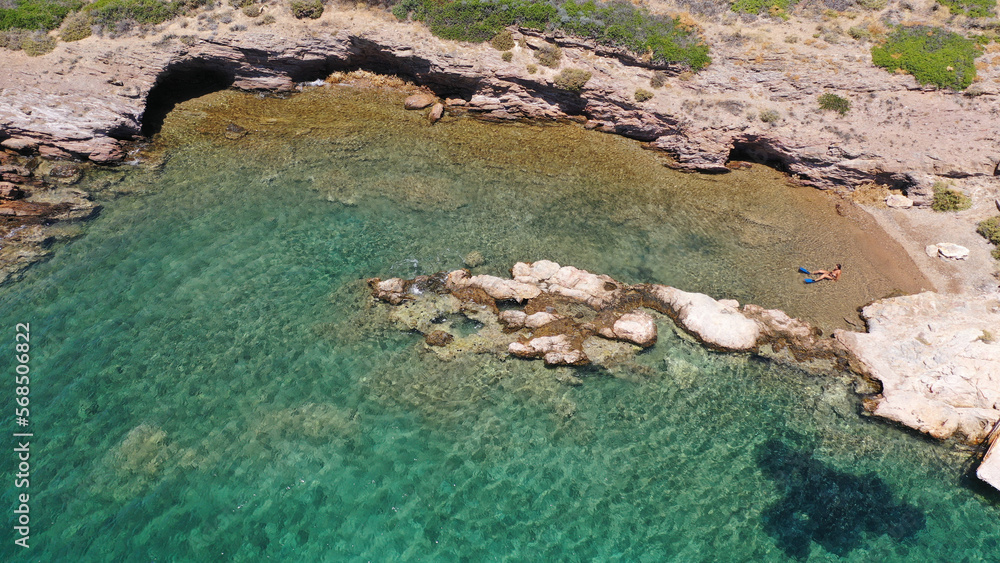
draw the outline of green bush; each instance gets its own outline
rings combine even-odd
[[[526,67],[527,72],[530,74],[536,74],[538,70],[538,66],[534,64],[528,64]]]
[[[291,0],[289,6],[295,18],[300,19],[318,19],[323,14],[323,5],[321,0]]]
[[[511,62],[513,58],[513,53],[510,51],[506,51],[502,53],[501,57],[503,61],[507,62]]]
[[[972,17],[995,17],[996,0],[937,0],[938,3],[948,7],[951,13],[965,15]]]
[[[258,26],[270,25],[276,22],[275,16],[271,14],[265,14],[265,15],[253,23]]]
[[[773,109],[766,109],[761,111],[758,117],[763,122],[767,123],[771,123],[779,121],[781,117],[779,112]]]
[[[933,84],[939,87],[961,90],[969,86],[973,81],[976,75],[974,60],[981,52],[976,43],[960,35],[939,28],[928,26],[915,26],[911,27],[897,27],[884,43],[871,48],[873,64],[889,71],[903,70],[911,74],[922,84]]]
[[[969,209],[972,203],[970,198],[961,193],[950,188],[940,183],[936,183],[933,188],[934,195],[932,202],[932,209],[939,212],[958,211]]]
[[[820,109],[824,110],[837,111],[841,116],[845,115],[850,109],[850,101],[847,99],[832,93],[823,93],[818,99]]]
[[[641,103],[649,100],[654,97],[654,93],[650,91],[641,88],[635,89],[634,97],[636,101]]]
[[[562,51],[559,47],[554,45],[545,44],[534,52],[534,57],[538,60],[539,64],[552,68],[557,68],[562,58]]]
[[[509,51],[513,49],[515,45],[511,31],[504,29],[494,36],[490,42],[492,47],[500,51]]]
[[[26,34],[22,37],[20,45],[21,49],[28,55],[33,57],[43,55],[50,52],[55,48],[57,41],[55,37],[52,37],[41,31]]]
[[[765,12],[771,15],[788,19],[787,11],[797,2],[790,0],[736,0],[731,7],[733,11],[745,13],[758,14]]]
[[[62,40],[68,42],[77,41],[89,37],[92,33],[90,16],[83,12],[75,12],[67,17],[64,21],[59,33]]]
[[[262,6],[255,4],[251,4],[242,8],[242,13],[250,18],[255,18],[260,16],[263,10]]]
[[[515,26],[536,30],[559,30],[571,35],[589,38],[602,45],[622,48],[636,53],[648,55],[649,62],[657,64],[680,63],[699,71],[710,63],[709,49],[698,36],[695,30],[681,24],[680,19],[652,14],[646,9],[621,0],[602,3],[594,0],[470,0],[403,0],[393,8],[393,14],[400,20],[410,18],[427,23],[432,33],[442,38],[466,41],[485,41],[495,37],[504,27]]]
[[[15,0],[12,7],[1,7],[11,5],[7,2],[0,2],[0,30],[18,29],[35,30],[48,30],[55,29],[69,13],[80,8],[83,4],[78,0]]]
[[[1000,246],[1000,216],[997,216],[981,221],[978,225],[976,232],[991,242],[992,244]]]
[[[709,49],[700,39],[695,30],[682,24],[680,19],[652,14],[644,8],[634,6],[631,2],[615,1],[602,5],[592,0],[578,3],[574,0],[567,0],[560,6],[558,27],[571,34],[590,38],[601,44],[623,48],[636,53],[648,53],[652,63],[662,64],[671,63],[683,63],[696,71],[705,68],[711,61],[708,55]]]
[[[180,2],[166,2],[158,0],[97,0],[83,9],[88,12],[93,23],[101,26],[110,27],[121,21],[130,20],[145,24],[153,24],[160,23],[174,17],[183,6]]]
[[[582,69],[570,68],[566,68],[554,77],[554,82],[558,87],[571,92],[577,93],[581,93],[586,83],[592,76],[591,72]]]
[[[886,7],[888,3],[888,0],[854,0],[855,4],[862,8],[875,11],[880,11]]]

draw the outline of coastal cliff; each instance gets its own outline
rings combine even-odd
[[[315,22],[305,23],[281,13],[277,25],[239,30],[195,31],[183,20],[159,27],[154,37],[111,39],[93,37],[63,45],[37,59],[16,52],[5,56],[9,75],[0,78],[5,104],[0,114],[0,144],[11,149],[40,151],[45,156],[83,158],[102,163],[122,160],[127,143],[155,133],[166,111],[178,100],[227,87],[288,92],[301,82],[323,78],[333,71],[358,68],[400,75],[447,98],[451,111],[470,111],[496,120],[583,118],[593,128],[638,139],[670,155],[679,169],[724,173],[729,159],[750,158],[780,166],[801,182],[823,188],[852,187],[867,181],[907,190],[918,204],[927,204],[932,183],[941,177],[960,178],[984,189],[997,189],[992,180],[999,162],[1000,116],[994,110],[1000,86],[998,67],[985,66],[972,95],[920,86],[911,75],[893,75],[871,65],[865,44],[813,44],[784,42],[799,31],[766,23],[707,25],[703,32],[712,48],[713,64],[695,75],[675,67],[657,70],[632,57],[560,34],[519,36],[509,62],[487,44],[458,43],[434,38],[421,23],[401,23],[385,12],[330,10]],[[560,45],[564,57],[558,68],[582,68],[593,75],[579,95],[555,85],[556,70],[534,65],[533,53],[546,44]],[[823,92],[838,92],[854,102],[848,115],[820,111],[815,100]],[[655,73],[663,84],[648,101],[638,102],[633,95],[638,87],[648,88]]]

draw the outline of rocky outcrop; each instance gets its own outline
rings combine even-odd
[[[990,111],[998,92],[990,85],[997,70],[986,67],[974,96],[924,91],[908,76],[893,76],[864,62],[868,47],[845,43],[820,54],[820,46],[773,44],[755,57],[748,55],[742,41],[711,40],[713,64],[694,76],[675,64],[655,68],[640,55],[557,34],[534,35],[512,48],[512,61],[486,45],[457,44],[434,38],[423,25],[348,17],[331,8],[314,25],[296,21],[273,29],[256,26],[241,31],[197,32],[184,26],[166,29],[158,40],[121,42],[106,38],[63,44],[38,60],[8,52],[0,85],[6,100],[0,111],[0,144],[13,150],[106,163],[124,159],[128,142],[153,134],[168,109],[179,100],[230,86],[250,90],[290,91],[303,82],[322,78],[335,70],[361,68],[404,76],[443,98],[451,113],[469,113],[497,121],[578,119],[591,128],[641,140],[672,156],[672,165],[682,169],[724,173],[731,158],[746,158],[773,163],[807,184],[824,188],[851,187],[861,182],[876,181],[907,190],[918,205],[925,205],[936,177],[992,177],[1000,157],[993,148],[1000,132],[1000,117]],[[558,89],[548,68],[529,72],[533,52],[547,42],[562,46],[565,62],[594,74],[581,94]],[[847,116],[816,114],[816,95],[825,91],[838,92],[855,102]],[[655,73],[665,88],[646,104],[634,101],[635,88],[648,86]],[[428,107],[437,100],[425,93],[419,103],[411,99],[409,107]],[[757,112],[768,108],[778,119],[757,120]],[[441,116],[443,106],[428,115],[432,122]],[[49,74],[37,72],[39,63],[48,66]],[[335,19],[335,33],[324,26]],[[874,123],[882,133],[870,134]]]
[[[866,400],[865,407],[874,414],[900,423],[940,439],[953,438],[972,444],[980,444],[1000,418],[1000,294],[988,299],[970,299],[965,296],[925,293],[882,300],[865,307],[862,313],[868,324],[868,333],[837,331],[833,335],[858,361],[857,370],[881,384],[881,392]]]
[[[751,352],[791,361],[825,360],[826,364],[810,366],[825,370],[837,366],[844,351],[830,338],[822,339],[817,329],[782,312],[751,305],[740,308],[738,301],[717,299],[656,284],[627,285],[612,278],[546,260],[531,263],[518,263],[511,269],[513,280],[484,275],[470,276],[465,269],[407,280],[397,278],[368,280],[373,296],[380,301],[408,308],[402,326],[423,331],[434,325],[427,319],[439,318],[458,311],[488,325],[482,330],[493,338],[493,346],[478,346],[477,350],[495,353],[502,350],[521,358],[540,358],[550,365],[583,365],[593,361],[587,350],[597,350],[602,358],[614,358],[594,342],[604,339],[645,348],[654,345],[658,337],[654,311],[670,316],[679,327],[710,348],[734,352]],[[468,343],[455,338],[454,348],[466,348]]]
[[[76,165],[51,163],[27,158],[0,150],[0,242],[0,284],[17,277],[32,263],[47,256],[52,242],[70,235],[63,227],[68,223],[89,218],[100,209],[83,191],[70,187],[81,176],[80,167]]]

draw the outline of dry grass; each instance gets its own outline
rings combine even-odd
[[[325,79],[328,84],[335,84],[348,83],[350,84],[363,83],[370,86],[397,89],[411,86],[413,85],[395,75],[382,75],[363,70],[356,70],[347,72],[338,71],[333,73]]]
[[[878,208],[886,208],[885,200],[892,192],[884,185],[869,182],[857,186],[850,194],[850,199],[858,204]]]

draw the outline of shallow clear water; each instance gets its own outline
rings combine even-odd
[[[843,283],[810,295],[793,272],[798,260],[824,260],[844,241],[822,236],[817,226],[837,219],[830,203],[785,186],[769,171],[713,178],[673,174],[629,141],[569,127],[496,126],[459,120],[427,127],[419,115],[398,112],[399,94],[337,88],[276,101],[225,92],[183,105],[167,120],[156,170],[96,177],[106,210],[76,239],[0,294],[0,320],[32,323],[32,548],[23,551],[6,539],[0,550],[3,561],[790,561],[994,561],[1000,559],[992,500],[960,484],[964,454],[857,415],[858,406],[841,379],[821,379],[747,357],[710,353],[660,326],[660,342],[623,378],[590,369],[578,388],[556,382],[563,369],[478,355],[446,363],[424,352],[420,337],[373,323],[363,278],[424,273],[461,266],[463,254],[478,249],[488,260],[478,271],[502,273],[517,260],[554,259],[633,282],[654,281],[783,308],[830,323],[895,285],[875,268],[856,267],[864,289]],[[240,140],[221,137],[228,119],[252,131]],[[8,479],[0,506],[14,506],[15,490]],[[859,249],[848,249],[857,264],[877,259]],[[0,466],[12,476],[13,454],[7,453]]]

